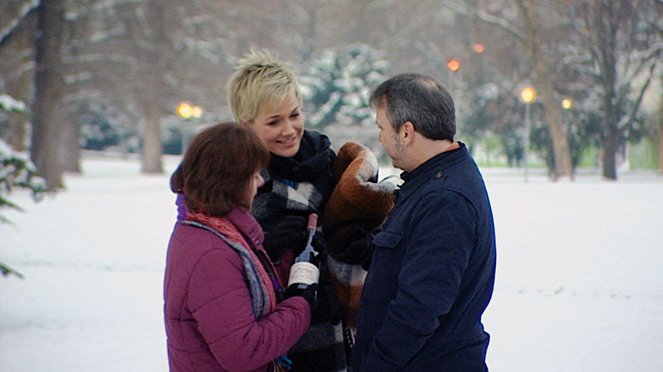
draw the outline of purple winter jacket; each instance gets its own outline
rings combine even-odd
[[[222,240],[209,231],[192,226],[177,224],[172,234],[168,249],[164,285],[164,308],[169,362],[171,371],[269,371],[273,361],[292,347],[308,328],[311,318],[309,305],[305,299],[297,296],[285,300],[277,305],[274,311],[258,320],[254,317],[245,272],[239,255]],[[262,247],[263,233],[257,221],[244,208],[235,208],[227,218],[258,247]]]

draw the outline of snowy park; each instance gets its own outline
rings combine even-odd
[[[546,178],[543,170],[533,169],[526,184],[521,170],[482,168],[493,206],[498,246],[498,267],[494,295],[483,321],[491,337],[487,361],[491,371],[663,371],[663,176],[646,172],[623,172],[617,182],[603,181],[595,171],[580,172],[575,182],[553,183]],[[0,260],[25,275],[0,278],[0,372],[70,371],[164,371],[168,369],[162,311],[162,286],[166,247],[175,218],[174,197],[168,187],[168,176],[180,159],[174,156],[165,158],[165,175],[141,176],[139,160],[87,155],[83,160],[83,175],[66,175],[67,190],[35,204],[24,190],[15,192],[10,197],[26,211],[2,211],[13,224],[0,224]]]

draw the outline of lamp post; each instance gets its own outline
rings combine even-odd
[[[564,111],[563,114],[563,121],[565,126],[571,125],[573,118],[571,111],[572,107],[573,107],[573,103],[572,99],[568,98],[563,98],[561,102],[561,105]]]
[[[527,184],[528,181],[528,158],[529,154],[530,130],[531,125],[530,120],[530,104],[534,102],[536,98],[536,91],[533,87],[528,85],[523,88],[520,93],[520,98],[525,104],[525,121],[524,148],[523,163],[524,161],[524,179]]]
[[[181,145],[182,149],[182,154],[184,154],[187,147],[190,141],[193,132],[189,124],[192,119],[199,119],[202,115],[204,111],[201,106],[195,105],[187,101],[183,101],[178,104],[176,108],[176,113],[180,118],[184,119],[184,124],[181,131],[182,141]]]

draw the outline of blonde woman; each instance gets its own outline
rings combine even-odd
[[[302,111],[302,95],[295,71],[268,52],[253,50],[240,60],[228,85],[228,95],[230,106],[237,122],[257,134],[271,154],[268,168],[262,173],[265,183],[259,188],[251,211],[265,231],[265,248],[280,270],[285,281],[293,259],[304,247],[306,239],[306,216],[313,212],[323,217],[325,207],[335,185],[332,175],[332,166],[336,156],[327,137],[323,134],[305,129],[305,117]],[[314,240],[314,246],[322,255],[321,275],[318,290],[318,301],[309,330],[288,354],[293,362],[292,369],[300,371],[341,371],[346,369],[349,345],[341,320],[340,310],[332,289],[325,257],[328,252],[323,238]],[[353,245],[352,251],[358,256],[370,255],[367,233]]]

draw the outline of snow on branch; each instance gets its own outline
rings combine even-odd
[[[16,100],[12,97],[8,95],[4,94],[0,94],[0,110],[8,112],[24,112],[26,109],[26,104],[21,101]]]
[[[6,38],[17,28],[20,23],[28,14],[32,10],[39,6],[40,2],[39,0],[31,0],[33,1],[26,2],[20,9],[17,17],[10,21],[4,28],[0,29],[0,44],[4,43]]]

